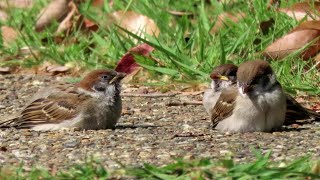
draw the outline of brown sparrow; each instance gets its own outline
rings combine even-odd
[[[6,128],[10,127],[21,128],[28,128],[34,130],[42,131],[55,130],[67,128],[92,129],[93,130],[110,128],[114,128],[121,115],[122,106],[120,94],[120,81],[126,75],[112,70],[95,70],[87,74],[78,84],[62,84],[49,88],[44,88],[37,93],[19,115],[13,118],[2,120],[0,120],[0,128]]]
[[[235,132],[271,131],[272,130],[281,127],[285,120],[286,108],[286,96],[277,80],[275,75],[270,65],[266,61],[258,60],[248,61],[240,65],[237,72],[237,87],[231,86],[222,90],[221,94],[216,104],[213,109],[211,119],[215,128],[222,131]]]
[[[213,68],[211,75],[210,73],[210,78],[212,79],[211,84],[211,89],[207,89],[204,93],[203,98],[203,104],[205,108],[210,117],[211,115],[212,110],[218,99],[223,89],[236,84],[236,75],[238,67],[232,64],[224,64]]]
[[[212,78],[211,89],[206,90],[203,97],[203,104],[206,110],[211,118],[212,110],[218,99],[221,93],[221,90],[227,87],[232,86],[236,86],[236,73],[238,67],[234,65],[230,64],[224,64],[214,68],[212,72],[210,77]],[[320,121],[320,114],[304,107],[300,104],[290,95],[286,93],[286,99],[287,107],[286,116],[285,120],[284,125],[289,125],[298,123],[302,123],[306,120],[311,120]]]

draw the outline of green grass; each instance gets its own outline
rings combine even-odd
[[[149,164],[146,164],[141,167],[124,167],[121,169],[107,171],[100,162],[92,160],[86,164],[73,166],[69,169],[53,174],[47,170],[34,168],[29,172],[24,172],[21,168],[13,169],[10,171],[0,168],[0,178],[5,179],[31,179],[29,180],[38,179],[101,179],[121,177],[128,177],[142,179],[184,180],[189,179],[243,179],[241,180],[253,179],[320,179],[320,165],[319,161],[311,160],[310,157],[303,157],[294,161],[285,163],[275,162],[270,160],[271,151],[263,155],[259,152],[256,152],[256,161],[245,163],[237,163],[229,158],[224,158],[219,160],[205,159],[194,159],[188,160],[178,159],[173,163],[162,166],[157,166]]]
[[[18,30],[22,36],[13,47],[1,48],[3,57],[18,54],[19,48],[27,46],[31,47],[36,51],[41,51],[41,56],[31,56],[22,60],[0,61],[0,66],[7,65],[17,65],[25,67],[30,67],[39,65],[46,61],[77,66],[84,69],[105,68],[114,68],[117,62],[131,47],[135,46],[135,41],[148,43],[156,48],[152,56],[160,60],[165,65],[161,67],[150,59],[138,61],[146,69],[150,72],[150,78],[159,82],[159,84],[175,82],[192,82],[201,83],[209,81],[208,74],[214,66],[224,63],[230,63],[239,64],[245,61],[262,58],[261,52],[276,39],[286,34],[299,23],[293,19],[273,9],[267,10],[267,0],[249,1],[234,1],[234,3],[219,3],[215,0],[211,0],[209,4],[199,0],[183,2],[177,1],[158,1],[154,0],[128,1],[115,0],[111,9],[107,2],[103,8],[103,13],[107,14],[116,10],[131,10],[145,15],[153,19],[160,29],[160,34],[157,38],[149,36],[144,40],[135,35],[128,38],[118,33],[116,26],[110,26],[88,34],[76,29],[66,38],[64,43],[58,44],[54,42],[53,33],[58,24],[55,24],[44,32],[38,33],[34,31],[34,25],[38,12],[48,1],[42,0],[31,9],[27,10],[10,9],[11,18],[6,24],[11,26]],[[310,94],[320,94],[319,85],[320,81],[317,75],[317,70],[307,61],[303,61],[295,54],[280,61],[271,61],[272,65],[286,90],[294,94],[297,90],[304,91]],[[229,22],[227,27],[223,28],[215,34],[209,32],[216,22],[218,14],[223,12],[244,12],[247,16],[238,23]],[[108,20],[97,15],[97,11],[86,4],[82,4],[79,11],[86,16],[93,19],[100,19],[101,25]],[[272,17],[275,21],[274,25],[266,35],[259,28],[260,22],[269,20]],[[164,10],[170,10],[191,12],[194,16],[174,16]],[[282,7],[286,7],[298,1],[282,1]],[[78,43],[67,43],[71,39],[76,39]],[[170,78],[161,78],[166,74]],[[46,38],[46,42],[41,41]]]

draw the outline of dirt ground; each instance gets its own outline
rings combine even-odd
[[[0,166],[11,165],[18,165],[23,162],[25,170],[35,166],[40,167],[60,169],[76,163],[82,163],[92,158],[98,159],[108,168],[118,168],[120,164],[137,166],[146,163],[161,165],[171,162],[177,157],[190,158],[200,157],[219,158],[227,156],[233,157],[237,161],[246,161],[254,159],[253,149],[259,149],[263,152],[273,150],[272,159],[279,161],[288,160],[309,154],[314,157],[320,157],[320,123],[314,123],[296,127],[284,127],[281,131],[270,133],[252,133],[238,134],[222,133],[210,128],[210,121],[201,105],[175,106],[168,106],[167,103],[173,101],[188,101],[201,100],[201,94],[194,96],[177,95],[172,97],[123,97],[123,114],[116,130],[82,131],[68,131],[38,132],[25,130],[5,129],[0,131]],[[24,106],[27,99],[40,88],[62,80],[58,78],[29,75],[0,75],[0,117],[2,118],[17,112]]]

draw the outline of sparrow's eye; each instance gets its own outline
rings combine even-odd
[[[229,73],[228,76],[236,76],[236,72],[234,71],[233,71]]]
[[[109,80],[109,76],[105,75],[103,75],[102,74],[101,79],[106,81]]]
[[[254,85],[259,83],[259,79],[261,78],[257,78],[253,79],[253,81],[251,83],[251,85]]]

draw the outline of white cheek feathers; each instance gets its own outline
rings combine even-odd
[[[244,89],[240,86],[239,82],[237,82],[237,86],[239,94],[243,97],[247,97],[247,93],[244,92]]]
[[[215,84],[214,80],[212,80],[210,85],[211,87],[211,89],[215,89]]]
[[[115,85],[109,85],[106,87],[105,94],[108,96],[114,96],[116,92],[116,88]]]

